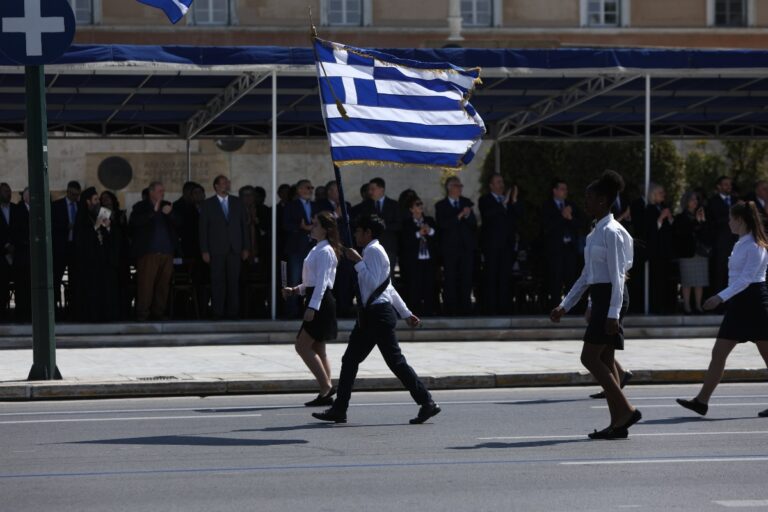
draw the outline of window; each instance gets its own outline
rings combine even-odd
[[[589,0],[587,7],[587,26],[619,26],[621,18],[619,4],[621,0]]]
[[[76,21],[78,25],[88,25],[93,24],[93,0],[68,0],[74,12]]]
[[[197,0],[193,3],[194,23],[198,25],[226,25],[230,24],[230,19],[229,0]]]
[[[327,5],[327,19],[328,25],[357,26],[361,26],[363,19],[363,11],[362,0],[328,0]]]
[[[715,0],[715,26],[727,27],[747,26],[747,9],[746,0]]]
[[[492,25],[493,17],[493,0],[461,0],[461,13],[464,26],[482,26],[487,27]]]

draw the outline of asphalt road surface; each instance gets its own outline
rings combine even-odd
[[[768,418],[757,418],[757,412],[768,407],[768,384],[720,386],[706,418],[700,418],[674,404],[674,398],[692,396],[695,386],[629,386],[629,396],[644,413],[644,421],[631,430],[630,439],[622,441],[588,441],[585,434],[608,423],[604,402],[585,398],[595,388],[508,389],[435,392],[444,412],[425,425],[408,425],[417,410],[406,392],[355,394],[347,425],[319,424],[299,405],[308,395],[287,395],[28,403],[0,403],[0,511],[7,512],[42,511],[313,511],[544,511],[689,510],[768,509]]]

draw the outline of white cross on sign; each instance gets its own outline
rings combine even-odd
[[[21,33],[25,34],[26,42],[26,54],[30,57],[38,57],[43,55],[42,40],[43,33],[61,33],[65,32],[65,19],[62,17],[42,17],[41,12],[40,0],[24,0],[24,16],[20,18],[2,18],[2,33]]]

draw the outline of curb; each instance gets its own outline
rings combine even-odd
[[[176,396],[209,396],[243,394],[269,394],[307,392],[317,392],[315,380],[290,378],[265,380],[251,379],[223,379],[177,380],[154,382],[127,381],[111,382],[78,382],[74,381],[18,382],[0,384],[0,401],[19,401],[159,397]],[[421,377],[430,390],[510,388],[521,387],[574,386],[595,385],[593,378],[586,372],[573,371],[569,372],[504,374],[430,375]],[[698,383],[703,380],[705,370],[634,370],[632,384],[677,384]],[[355,390],[362,391],[402,390],[402,385],[394,376],[380,377],[359,377],[355,383]],[[722,382],[763,382],[768,380],[768,369],[732,369],[726,371]]]

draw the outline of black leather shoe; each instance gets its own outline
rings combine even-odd
[[[768,417],[768,409],[767,409],[758,413],[758,416],[761,417]]]
[[[622,378],[620,386],[622,390],[632,378],[634,374],[630,371],[625,371]],[[595,394],[590,395],[590,398],[595,399],[605,399],[605,391],[600,392]]]
[[[621,427],[608,427],[598,432],[596,430],[592,433],[588,434],[588,438],[595,440],[607,440],[624,439],[628,438],[628,432],[627,428]]]
[[[410,420],[410,424],[421,424],[440,413],[441,409],[436,403],[432,402],[431,403],[421,406],[417,415],[417,417]]]
[[[319,413],[312,413],[313,417],[319,420],[337,423],[346,423],[347,421],[346,413],[342,413],[334,410],[331,408]]]
[[[324,395],[320,394],[314,399],[304,404],[307,407],[332,406],[334,401],[333,397],[336,393],[336,388],[332,387],[328,393]]]
[[[680,405],[699,414],[703,416],[707,414],[708,410],[708,404],[702,403],[694,398],[693,400],[677,399],[676,402]]]
[[[626,423],[620,427],[618,428],[628,429],[642,419],[642,414],[640,410],[636,408],[632,415]]]

